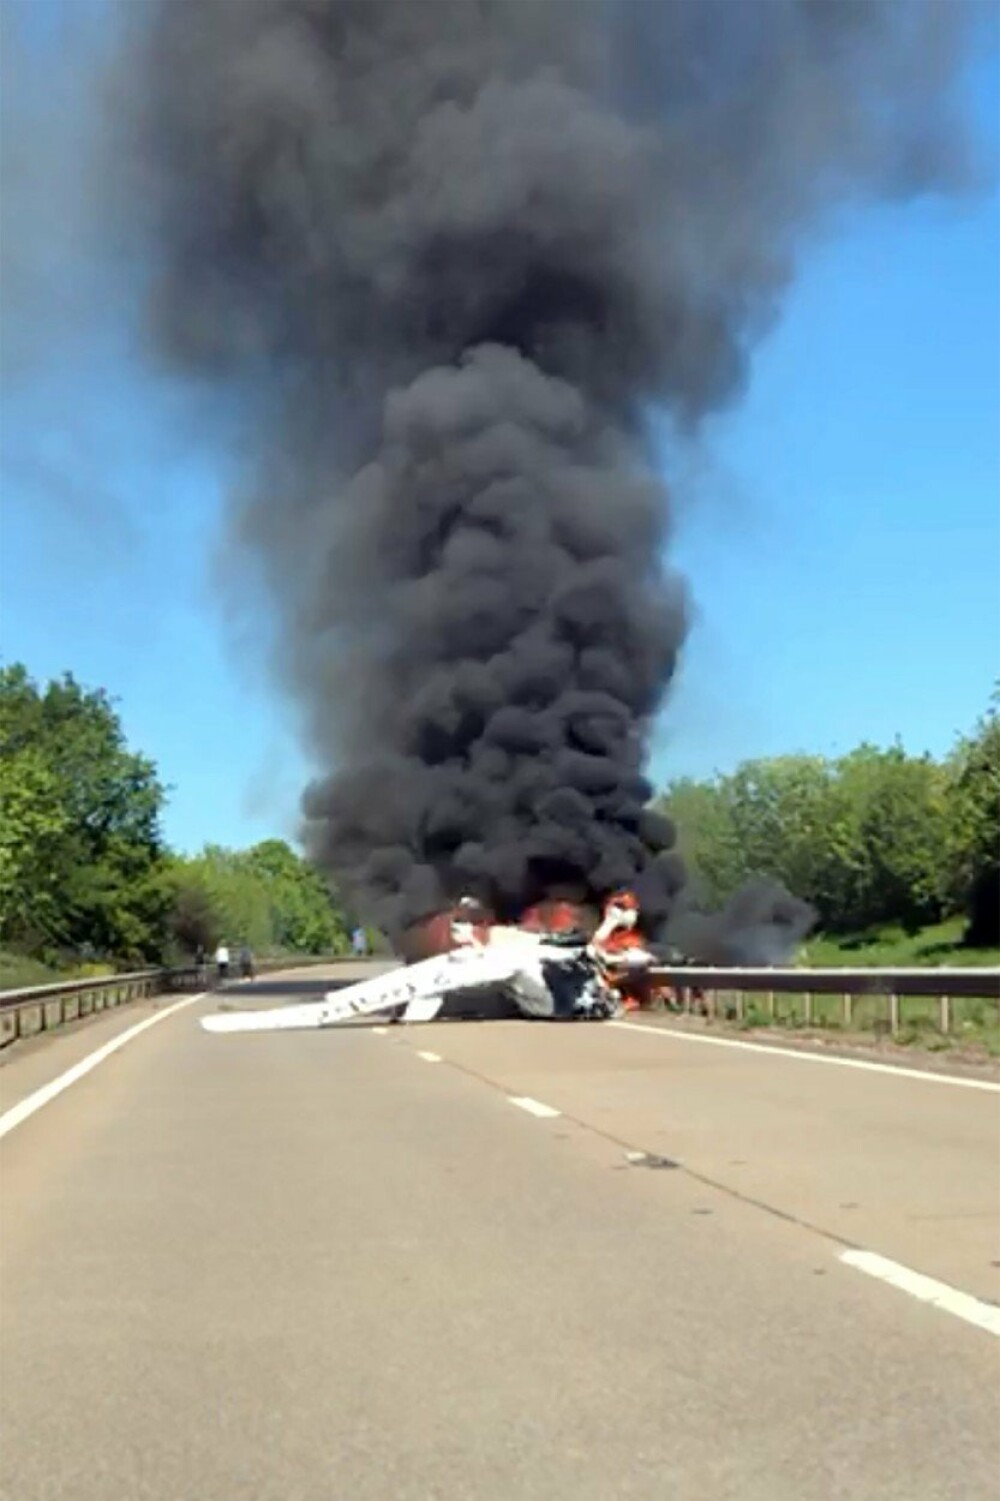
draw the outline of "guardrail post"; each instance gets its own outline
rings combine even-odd
[[[842,997],[842,1017],[844,1028],[851,1028],[853,1020],[853,994],[849,992],[845,992]]]
[[[804,1021],[806,1026],[811,1026],[813,1021],[813,997],[812,993],[807,991],[804,995]]]
[[[773,1022],[775,1018],[776,1011],[775,1002],[775,992],[772,990],[767,992],[766,1003],[766,1007],[769,1020]]]
[[[950,996],[944,995],[939,998],[939,1028],[942,1033],[946,1035],[951,1031],[951,1015]]]
[[[735,1002],[737,1019],[742,1022],[745,1016],[745,994],[741,988],[736,993]]]
[[[900,998],[894,991],[889,997],[890,1011],[890,1031],[893,1036],[898,1034],[900,1027]]]

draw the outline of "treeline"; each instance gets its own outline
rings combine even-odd
[[[195,954],[202,947],[208,954],[223,937],[232,945],[246,943],[258,954],[288,953],[323,954],[346,952],[350,944],[346,918],[333,904],[323,877],[281,840],[271,839],[244,851],[232,851],[210,844],[198,858],[173,861],[170,872],[171,900],[169,927],[174,948],[185,954]]]
[[[211,846],[192,859],[168,850],[159,824],[167,793],[151,760],[129,748],[112,701],[103,690],[86,690],[69,674],[40,688],[20,663],[0,670],[0,947],[52,964],[108,961],[125,965],[179,961],[224,938],[232,945],[247,943],[259,954],[342,952],[347,948],[347,924],[320,874],[281,840],[269,840],[239,853]]]
[[[865,744],[841,758],[795,755],[746,762],[732,774],[708,781],[680,780],[666,789],[662,802],[678,826],[681,849],[709,901],[722,902],[751,875],[772,875],[818,910],[818,926],[831,934],[855,933],[893,922],[911,931],[955,914],[967,915],[966,942],[979,947],[1000,944],[1000,697],[995,694],[991,707],[971,734],[961,737],[944,761],[909,755],[898,745],[886,750]]]

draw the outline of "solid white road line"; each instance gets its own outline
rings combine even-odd
[[[659,1036],[668,1040],[727,1048],[735,1048],[764,1055],[897,1076],[921,1081],[996,1093],[1000,1093],[1000,1083],[915,1069],[899,1065],[872,1062],[867,1060],[830,1056],[815,1052],[731,1038],[711,1037],[668,1027],[661,1027],[622,1021],[609,1021],[607,1025],[629,1031]]]
[[[43,1086],[0,1115],[0,1140],[18,1126],[109,1057],[150,1028],[162,1022],[179,1011],[205,998],[205,992],[178,1001],[133,1026],[115,1037],[47,1084]]]
[[[442,1061],[441,1055],[428,1051],[418,1051],[417,1056],[427,1062],[432,1063],[438,1063]]]
[[[536,1117],[546,1119],[559,1117],[561,1112],[543,1103],[528,1097],[508,1097],[510,1103]]]
[[[841,1262],[953,1315],[995,1336],[1000,1338],[1000,1307],[987,1303],[875,1253],[859,1250],[845,1250],[838,1255]]]

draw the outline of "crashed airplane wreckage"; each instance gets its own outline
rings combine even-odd
[[[639,907],[630,893],[620,893],[609,901],[601,924],[590,939],[579,933],[534,932],[518,927],[476,922],[475,903],[468,900],[460,906],[451,923],[452,950],[329,993],[321,1000],[267,1010],[222,1012],[200,1019],[204,1030],[220,1033],[323,1028],[363,1017],[387,1017],[393,1021],[416,1022],[479,1011],[484,1000],[531,1019],[604,1021],[628,1007],[629,976],[648,970],[656,957],[643,946],[636,929]]]

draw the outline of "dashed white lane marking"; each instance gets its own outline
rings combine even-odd
[[[561,1112],[543,1103],[528,1097],[508,1097],[510,1103],[536,1117],[546,1119],[559,1117]]]
[[[0,1115],[0,1140],[6,1135],[116,1052],[150,1028],[164,1021],[179,1011],[205,998],[203,993],[180,1000],[147,1018],[118,1035],[54,1079],[32,1093]]]
[[[987,1303],[875,1253],[861,1250],[845,1250],[839,1254],[840,1261],[850,1266],[957,1317],[995,1336],[1000,1338],[1000,1307]]]
[[[372,1029],[374,1035],[387,1035],[389,1029],[384,1026],[374,1026]]]
[[[948,1085],[995,1093],[1000,1093],[1000,1083],[909,1068],[903,1066],[835,1056],[730,1038],[710,1037],[667,1027],[660,1027],[621,1021],[610,1021],[606,1025],[633,1032],[655,1035],[668,1040],[728,1048],[734,1048],[769,1056],[897,1076],[925,1082]]]
[[[441,1055],[428,1051],[418,1051],[416,1056],[429,1063],[438,1063],[442,1061]]]

